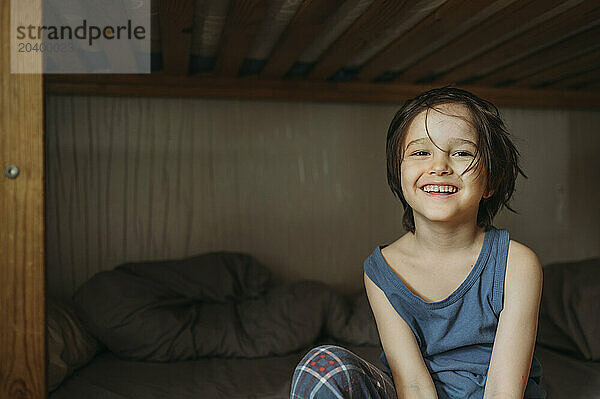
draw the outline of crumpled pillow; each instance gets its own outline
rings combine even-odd
[[[146,280],[159,283],[164,295],[184,297],[193,300],[201,300],[207,302],[218,302],[222,303],[247,298],[254,298],[264,294],[269,285],[271,276],[268,270],[250,255],[224,251],[203,254],[183,259],[128,263],[118,266],[115,270],[126,272]]]
[[[597,308],[600,303],[600,257],[581,261],[556,263],[543,266],[543,288],[540,309],[537,343],[542,345],[584,360],[593,361],[600,361],[600,313]]]
[[[78,314],[92,333],[109,349],[120,357],[137,360],[164,362],[198,359],[205,356],[258,357],[287,354],[309,345],[324,331],[339,329],[336,324],[347,320],[347,308],[343,298],[322,283],[310,282],[267,288],[268,272],[248,255],[220,253],[208,256],[215,263],[211,267],[204,256],[194,257],[195,261],[186,260],[146,264],[131,264],[120,266],[113,270],[98,273],[80,287],[73,297]],[[222,267],[226,264],[235,264],[235,267]]]
[[[76,370],[90,362],[101,349],[99,342],[87,332],[75,314],[69,306],[52,298],[48,297],[46,301],[47,337],[47,379],[49,392],[54,390],[69,376]]]
[[[358,345],[381,346],[380,340],[374,316],[370,307],[365,291],[363,291],[348,298],[349,299],[348,310],[344,313],[340,313],[341,317],[345,317],[345,320],[331,320],[327,332],[331,338],[343,344]]]

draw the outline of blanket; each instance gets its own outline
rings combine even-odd
[[[284,285],[272,285],[269,270],[249,255],[227,252],[217,252],[178,260],[123,264],[112,270],[98,273],[80,287],[74,295],[73,300],[77,313],[87,329],[111,351],[120,357],[129,359],[162,362],[193,360],[208,356],[249,358],[288,354],[310,345],[323,335],[352,344],[379,344],[377,331],[365,297],[361,293],[351,303],[323,283],[308,281]]]

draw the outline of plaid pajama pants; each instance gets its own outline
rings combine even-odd
[[[369,398],[378,399],[396,399],[396,394],[393,382],[391,377],[373,365],[348,350],[338,346],[328,345],[322,345],[309,351],[296,367],[292,381],[290,399],[365,399]]]

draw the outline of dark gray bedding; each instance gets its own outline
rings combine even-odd
[[[594,361],[586,361],[539,346],[537,346],[536,354],[542,365],[543,371],[542,385],[548,393],[548,399],[563,399],[575,398],[596,399],[600,398],[600,362]]]
[[[151,363],[120,360],[115,356],[107,352],[103,353],[90,364],[77,372],[58,389],[50,395],[50,399],[67,399],[76,398],[97,399],[152,398],[195,399],[233,399],[238,398],[285,399],[289,398],[290,381],[294,368],[308,348],[288,356],[253,359],[230,359],[214,358],[172,363]],[[536,355],[542,364],[544,375],[541,383],[548,393],[548,399],[600,398],[600,362],[587,362],[538,346],[536,350]],[[378,359],[381,350],[377,347],[356,347],[350,346],[351,350],[380,367]]]
[[[195,360],[209,356],[252,358],[292,353],[314,342],[319,336],[326,335],[354,343],[352,337],[345,339],[350,332],[359,331],[361,338],[363,321],[353,316],[352,309],[345,299],[326,285],[318,282],[302,282],[278,286],[269,286],[269,272],[249,255],[221,252],[173,261],[125,264],[110,271],[98,273],[80,287],[73,297],[74,306],[85,327],[112,352],[124,359],[164,362]],[[367,333],[366,339],[378,339],[373,322],[371,334]],[[359,312],[371,318],[366,301],[362,301],[365,312]]]
[[[252,258],[240,254],[220,253],[174,261],[123,265],[110,272],[99,273],[82,286],[74,297],[75,305],[84,324],[108,349],[64,381],[51,395],[51,399],[82,398],[88,399],[159,398],[287,398],[292,374],[297,363],[320,337],[327,337],[379,366],[379,340],[374,320],[364,292],[349,301],[321,283],[304,282],[283,286],[270,286],[268,272]],[[585,261],[545,266],[536,353],[543,367],[541,384],[550,398],[600,398],[600,345],[598,338],[600,319],[597,309],[600,289],[600,258]]]
[[[600,303],[600,258],[594,258],[575,262],[556,263],[544,266],[543,287],[540,312],[537,342],[582,360],[600,361],[600,313],[597,308]]]

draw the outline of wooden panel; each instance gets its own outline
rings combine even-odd
[[[271,78],[278,78],[283,76],[298,59],[301,54],[310,43],[323,29],[326,26],[328,17],[343,3],[343,0],[322,0],[318,1],[310,0],[304,0],[299,9],[275,47],[265,66],[261,72],[261,76]]]
[[[0,279],[0,398],[46,398],[45,349],[45,281],[44,258],[44,166],[43,83],[41,74],[11,74],[10,61],[10,14],[10,0],[1,0],[0,5],[0,196],[0,252],[1,256]],[[25,4],[26,0],[20,4],[28,13],[30,23],[36,20],[41,25],[41,12],[39,4]],[[15,165],[21,170],[16,179],[8,179],[2,172],[7,165]],[[41,65],[41,53],[31,53],[27,61]]]
[[[362,288],[362,262],[373,247],[401,235],[402,207],[390,192],[385,180],[385,133],[398,106],[327,103],[79,96],[49,95],[47,100],[48,180],[48,292],[68,297],[78,285],[96,272],[109,269],[122,262],[183,257],[211,250],[237,250],[252,254],[285,280],[316,279],[354,293]],[[597,180],[595,161],[600,143],[600,134],[589,134],[600,126],[600,113],[596,110],[528,109],[500,109],[520,152],[529,180],[517,180],[527,188],[516,192],[513,204],[519,215],[501,212],[495,221],[536,248],[542,262],[600,256],[600,185],[588,184]],[[552,172],[548,172],[548,159],[552,160]],[[330,250],[342,246],[344,251]]]
[[[600,66],[600,50],[596,50],[589,53],[544,70],[540,72],[515,83],[516,86],[523,87],[528,87],[545,86],[550,85],[554,82],[562,81],[566,78],[595,68]]]
[[[565,79],[550,84],[549,86],[553,88],[570,88],[577,89],[586,87],[589,83],[598,81],[600,78],[600,63],[596,63],[593,69],[587,70],[583,72],[573,75]]]
[[[164,72],[175,74],[188,74],[189,70],[191,43],[191,37],[194,13],[194,0],[159,0],[158,8],[160,23],[160,35]]]
[[[44,62],[52,62],[56,65],[68,65],[74,73],[76,71],[80,73],[90,71],[89,67],[81,52],[77,51],[59,52],[50,51],[45,53],[46,59]],[[57,11],[53,5],[45,8],[45,16],[50,21],[60,21],[63,17],[57,14]]]
[[[415,7],[414,1],[400,0],[374,0],[373,2],[365,12],[326,52],[314,67],[309,74],[309,79],[319,79],[324,80],[328,78],[344,65],[349,60],[365,46],[380,38],[383,33],[394,24],[398,24],[412,14],[411,9]]]
[[[596,48],[600,48],[600,26],[598,26],[560,42],[555,45],[534,54],[525,58],[520,61],[489,75],[479,80],[477,84],[486,85],[495,85],[504,83],[509,84],[561,63],[568,61],[573,58],[578,57]]]
[[[589,90],[600,91],[600,79],[589,83],[590,84],[586,84],[585,88]]]
[[[71,94],[121,95],[146,96],[260,99],[387,103],[398,104],[424,91],[437,86],[404,84],[400,83],[382,84],[355,82],[338,83],[318,81],[305,81],[246,79],[181,77],[154,74],[150,76],[140,75],[67,75],[45,76],[48,93]],[[600,107],[600,92],[573,92],[561,90],[538,90],[503,88],[491,88],[472,86],[462,86],[499,105],[534,107]]]
[[[395,70],[401,70],[416,62],[421,58],[431,53],[461,34],[465,32],[472,26],[491,14],[498,11],[510,3],[510,1],[500,1],[492,4],[489,0],[449,0],[433,13],[428,16],[412,29],[389,46],[361,68],[358,78],[362,80],[369,81],[386,71]],[[483,12],[483,18],[480,12],[488,9],[492,12]]]
[[[458,38],[450,42],[403,71],[398,80],[409,82],[424,81],[433,79],[454,67],[469,60],[518,34],[528,24],[536,20],[540,21],[544,17],[544,13],[563,2],[565,0],[526,0],[513,3],[479,25],[474,27]]]
[[[232,3],[229,10],[219,45],[219,49],[214,70],[214,74],[218,76],[236,76],[252,42],[267,12],[268,2],[263,0],[231,0]]]
[[[378,236],[392,234],[402,216],[402,208],[388,191],[381,165],[386,128],[393,110],[389,107],[311,103],[160,98],[51,96],[48,100],[48,182],[49,234],[48,245],[49,292],[68,298],[80,284],[95,273],[132,260],[177,258],[217,250],[240,251],[254,255],[279,278],[284,277],[288,280],[319,279],[353,294],[362,288],[362,266],[369,243],[379,241]],[[348,228],[348,213],[361,229]],[[213,394],[197,395],[199,399],[214,399]],[[347,246],[344,251],[331,251],[332,246]],[[141,395],[130,399],[147,399]]]
[[[536,27],[487,52],[464,64],[435,80],[435,82],[442,84],[453,82],[474,82],[479,78],[555,43],[571,35],[597,24],[600,17],[600,2],[588,0],[574,7]]]

